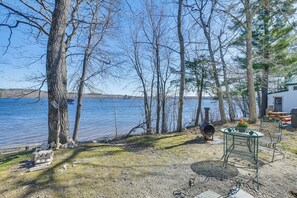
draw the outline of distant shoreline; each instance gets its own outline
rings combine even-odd
[[[47,93],[46,91],[42,91],[40,92],[33,89],[0,89],[0,98],[47,98]],[[92,93],[88,93],[83,95],[84,98],[118,98],[127,99],[138,98],[142,98],[142,96],[121,95],[117,94],[112,94]],[[77,94],[78,93],[75,93],[71,92],[67,94],[68,99],[69,98],[76,98]],[[204,96],[203,99],[214,100],[214,101],[216,100],[208,96]],[[185,98],[197,98],[197,96],[185,96]],[[173,99],[173,95],[168,97],[172,97]]]
[[[40,91],[40,92],[33,89],[0,89],[0,98],[43,98],[47,98],[47,92],[45,91]],[[142,98],[138,96],[120,95],[116,94],[114,95],[110,94],[92,93],[88,93],[83,95],[84,98],[127,98],[125,99],[134,98]],[[76,98],[77,94],[72,92],[71,92],[67,94],[68,99],[69,98]]]

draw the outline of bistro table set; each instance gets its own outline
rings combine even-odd
[[[222,128],[221,131],[223,134],[223,149],[224,153],[222,158],[223,160],[223,164],[222,173],[223,175],[223,172],[226,168],[228,163],[229,156],[234,154],[239,156],[239,157],[252,159],[251,160],[254,162],[256,171],[256,177],[255,177],[257,184],[257,189],[259,189],[259,181],[258,176],[259,162],[258,158],[259,146],[259,138],[264,137],[263,133],[253,130],[246,129],[243,132],[237,128]]]

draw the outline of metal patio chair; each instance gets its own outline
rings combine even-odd
[[[266,143],[266,145],[265,146],[271,149],[273,149],[272,159],[271,162],[275,161],[274,160],[276,151],[284,157],[284,153],[278,147],[282,139],[282,134],[283,136],[282,129],[282,122],[279,120],[275,118],[271,118],[265,117],[260,120],[260,127],[259,131],[263,133],[270,138],[265,140],[261,142]],[[275,130],[273,131],[269,131],[266,127],[265,129],[265,124],[275,125]]]

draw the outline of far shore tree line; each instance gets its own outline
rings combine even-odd
[[[1,0],[0,4],[1,18],[0,29],[7,31],[7,45],[3,51],[7,53],[12,45],[12,40],[16,31],[28,33],[30,41],[47,48],[38,60],[45,58],[46,73],[34,76],[30,78],[38,83],[36,91],[47,85],[48,97],[48,143],[68,144],[72,144],[78,140],[83,92],[97,90],[98,84],[103,84],[106,79],[113,78],[121,80],[121,78],[132,79],[136,91],[143,97],[143,123],[139,125],[149,134],[159,134],[171,131],[182,131],[185,126],[183,118],[184,95],[188,92],[197,93],[197,106],[192,125],[198,126],[203,115],[202,105],[203,95],[210,95],[217,98],[220,122],[225,123],[235,120],[237,113],[247,116],[252,124],[258,119],[257,107],[261,116],[265,115],[268,104],[268,93],[283,86],[286,79],[297,74],[296,37],[296,25],[294,18],[296,11],[296,0],[240,0],[230,1],[208,0],[177,0],[173,1],[141,0],[137,3],[127,0],[73,0],[53,1],[41,0],[31,1],[19,0],[14,4],[7,0]],[[67,93],[69,89],[77,91],[77,105],[73,137],[70,136],[68,117]],[[239,107],[240,112],[236,112],[235,106]]]

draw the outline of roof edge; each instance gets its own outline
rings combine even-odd
[[[287,83],[284,85],[288,86],[293,85],[297,85],[297,83]]]
[[[286,89],[285,90],[281,90],[273,92],[268,93],[268,95],[272,94],[286,92],[290,90]]]

